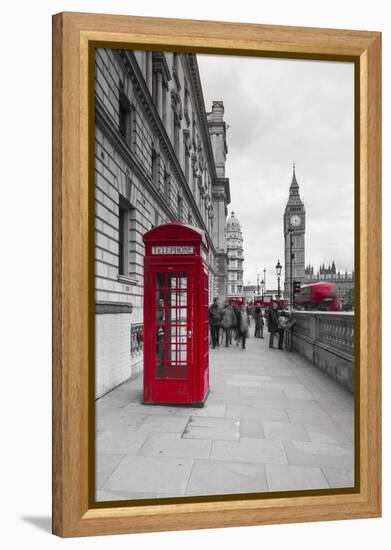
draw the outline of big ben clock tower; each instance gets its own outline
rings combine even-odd
[[[293,166],[293,174],[289,192],[289,196],[284,215],[284,222],[285,262],[285,271],[284,294],[286,300],[291,304],[291,282],[296,281],[303,282],[305,273],[305,208],[299,194],[299,186],[296,179],[295,168],[295,163]]]

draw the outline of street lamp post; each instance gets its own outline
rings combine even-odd
[[[261,285],[261,289],[262,303],[264,300],[264,281],[262,278]]]
[[[264,279],[263,277],[264,284],[264,288],[266,292],[266,271],[265,267],[263,271],[264,273]]]
[[[278,299],[280,299],[280,279],[281,275],[282,267],[280,263],[280,261],[279,259],[276,266],[276,270],[278,285],[278,289],[277,296],[278,294]]]
[[[259,274],[257,274],[257,294],[258,296],[260,291],[259,284]]]
[[[292,253],[293,243],[293,235],[292,237],[293,232],[293,228],[291,225],[288,229],[289,236],[290,240],[290,261],[289,265],[290,269],[290,277],[289,275],[290,281],[290,292],[289,290],[290,298],[290,305],[292,311],[293,309],[294,303],[293,290],[292,269],[292,262],[294,258],[294,254]]]

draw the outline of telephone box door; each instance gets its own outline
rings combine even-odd
[[[153,267],[151,271],[154,305],[153,329],[154,349],[153,359],[150,363],[151,372],[149,378],[150,384],[149,393],[151,402],[172,403],[191,403],[193,398],[193,330],[194,316],[192,268],[188,266],[163,267]]]

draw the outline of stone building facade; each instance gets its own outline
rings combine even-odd
[[[289,195],[284,214],[283,221],[284,245],[284,254],[285,258],[284,269],[284,296],[286,300],[291,301],[291,292],[290,285],[291,281],[297,281],[304,282],[305,270],[305,240],[306,216],[304,204],[300,197],[299,188],[295,172],[295,166],[293,166],[293,172],[292,179],[289,191]],[[292,258],[290,256],[292,250]]]
[[[211,113],[206,113],[196,55],[183,53],[98,49],[96,53],[95,74],[95,291],[96,312],[95,349],[96,397],[100,397],[142,369],[143,283],[143,234],[155,226],[171,221],[181,222],[197,226],[205,231],[209,244],[210,297],[226,295],[226,246],[224,232],[227,205],[230,201],[229,180],[225,177],[226,137],[223,102],[213,102]]]
[[[233,211],[227,222],[226,227],[227,254],[228,258],[228,296],[234,298],[243,296],[243,273],[244,269],[243,244],[243,238],[240,224]]]

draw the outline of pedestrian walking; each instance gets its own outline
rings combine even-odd
[[[263,317],[262,308],[257,304],[254,309],[254,315],[255,327],[254,336],[258,338],[264,338],[263,333],[264,321]]]
[[[274,337],[277,332],[279,334],[278,349],[282,349],[283,344],[284,330],[283,328],[279,326],[278,317],[277,307],[277,303],[273,302],[272,306],[269,308],[268,317],[268,330],[270,334],[269,344],[269,348],[273,348]]]
[[[239,333],[239,340],[241,341],[242,345],[242,349],[246,349],[246,339],[248,335],[249,329],[248,317],[245,305],[242,305],[240,309]]]
[[[225,347],[228,347],[232,340],[232,329],[236,324],[236,317],[234,311],[232,307],[228,301],[226,301],[224,309],[222,313],[222,319],[221,324],[224,332],[225,340]]]
[[[235,335],[234,336],[237,346],[239,343],[239,338],[240,340],[239,334],[240,314],[240,307],[237,305],[233,305],[233,309],[235,316],[235,325],[231,332]]]
[[[218,303],[218,298],[214,298],[213,303],[209,308],[209,318],[211,334],[212,346],[214,348],[219,345],[219,334],[222,314],[221,309]]]

